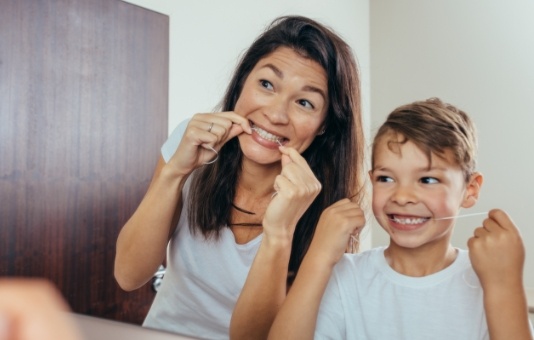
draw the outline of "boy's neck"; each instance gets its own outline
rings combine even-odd
[[[398,246],[392,242],[384,252],[384,256],[392,269],[401,274],[413,277],[421,277],[430,275],[438,272],[448,267],[453,263],[457,256],[457,250],[449,244],[442,245],[435,245],[427,244],[423,246],[415,248],[406,248]]]

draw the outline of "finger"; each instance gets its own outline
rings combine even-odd
[[[280,152],[284,155],[287,155],[291,161],[291,163],[295,163],[296,164],[301,168],[305,170],[309,175],[315,176],[312,171],[307,162],[301,154],[295,149],[290,147],[280,146],[279,148]]]
[[[350,200],[346,198],[344,198],[342,199],[337,201],[330,206],[331,207],[333,208],[346,205],[346,204],[351,201]]]
[[[320,185],[313,172],[308,165],[306,161],[302,158],[303,162],[294,162],[293,158],[286,154],[282,154],[281,163],[282,161],[282,169],[281,174],[286,177],[294,183],[299,185],[310,186],[310,190],[321,190],[316,186]]]
[[[221,112],[214,114],[217,116],[223,117],[231,121],[233,124],[240,125],[244,132],[248,133],[246,134],[251,134],[252,130],[249,121],[244,117],[233,111],[223,111],[225,112]]]
[[[281,159],[281,163],[283,168],[284,167],[291,163],[292,163],[292,161],[290,157],[288,155],[282,154]]]
[[[313,174],[314,173],[309,173],[293,162],[291,162],[283,167],[280,175],[284,177],[296,186],[296,187],[301,189],[301,192],[305,192],[309,194],[315,194],[321,191],[322,188],[320,183]]]
[[[273,186],[276,193],[277,192],[279,197],[281,193],[286,194],[290,193],[289,194],[295,190],[295,184],[290,181],[289,179],[284,176],[280,175],[276,176],[275,181]]]
[[[363,211],[358,204],[355,203],[350,201],[350,200],[346,198],[339,201],[338,201],[331,206],[331,208],[336,210],[336,212],[341,214],[345,214],[348,216],[356,217],[357,216],[364,216]]]
[[[488,218],[495,222],[496,226],[502,228],[506,230],[512,230],[517,229],[517,228],[511,218],[505,211],[498,209],[491,209],[488,214]]]
[[[215,134],[218,138],[218,142],[223,141],[225,142],[230,139],[243,132],[249,133],[249,135],[252,131],[248,120],[234,112],[230,111],[225,112],[211,113],[200,113],[193,116],[190,123],[191,126],[196,128],[200,131],[204,131]],[[233,131],[232,136],[228,137],[229,133]],[[242,129],[236,129],[238,125]]]
[[[483,227],[479,227],[474,230],[474,237],[479,238],[483,237],[488,235],[488,230]]]

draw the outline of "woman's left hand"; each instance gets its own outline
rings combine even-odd
[[[285,241],[292,240],[294,230],[299,220],[320,192],[322,187],[304,158],[293,148],[281,146],[279,149],[282,154],[281,165],[282,163],[282,172],[275,178],[274,187],[276,194],[268,206],[263,221],[264,233],[264,237],[273,240],[278,240]]]

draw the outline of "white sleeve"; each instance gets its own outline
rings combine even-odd
[[[345,319],[341,297],[336,275],[333,273],[325,290],[318,313],[314,339],[346,339]]]
[[[176,151],[180,143],[182,138],[190,119],[188,119],[181,121],[171,134],[161,148],[161,153],[165,161],[167,163]]]

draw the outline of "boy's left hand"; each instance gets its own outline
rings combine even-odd
[[[508,287],[522,285],[522,279],[525,256],[525,251],[520,232],[511,219],[505,212],[499,209],[493,209],[488,213],[488,217],[484,220],[482,227],[475,228],[474,235],[468,241],[469,254],[473,268],[477,274],[484,290],[490,287]]]

